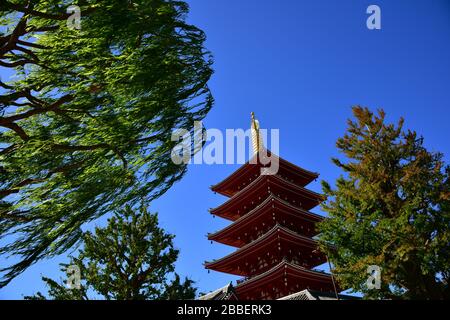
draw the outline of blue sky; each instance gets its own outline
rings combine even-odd
[[[430,150],[444,152],[447,163],[450,152],[449,135],[450,97],[450,3],[445,0],[398,1],[321,0],[309,1],[289,0],[191,0],[189,21],[206,31],[208,39],[206,45],[215,57],[215,74],[209,83],[217,103],[204,121],[206,128],[249,128],[251,110],[255,112],[263,128],[276,128],[280,130],[280,155],[293,163],[321,174],[320,178],[332,182],[341,174],[329,159],[339,155],[334,142],[346,131],[346,119],[351,116],[351,106],[358,104],[374,109],[383,107],[389,121],[397,121],[400,116],[406,117],[405,126],[424,136],[426,145]],[[210,191],[209,186],[218,182],[237,169],[239,165],[191,165],[185,178],[152,204],[151,210],[159,212],[161,224],[170,232],[176,235],[175,244],[181,251],[177,267],[179,273],[193,278],[202,292],[213,290],[237,278],[216,272],[209,273],[203,269],[202,262],[228,254],[233,248],[218,244],[210,244],[205,235],[229,224],[224,220],[211,217],[207,210],[224,202],[225,198]],[[45,289],[39,278],[44,275],[56,278],[60,276],[58,263],[66,261],[65,256],[38,262],[0,291],[0,299],[15,298]],[[368,30],[366,26],[366,8],[372,4],[380,5],[382,16],[382,30]],[[320,182],[310,184],[311,190],[320,191]],[[100,219],[97,224],[103,224],[106,219]]]

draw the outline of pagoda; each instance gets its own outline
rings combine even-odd
[[[259,124],[252,112],[251,128],[254,157],[223,181],[211,187],[213,191],[229,198],[226,202],[210,211],[213,215],[232,221],[230,225],[219,231],[207,235],[209,240],[235,247],[235,251],[222,258],[205,263],[205,268],[242,277],[233,288],[235,297],[242,300],[280,299],[307,289],[316,292],[337,293],[332,275],[312,269],[328,261],[327,257],[318,250],[318,243],[314,238],[318,233],[315,225],[324,218],[310,211],[324,200],[323,196],[305,188],[308,184],[317,178],[318,174],[299,167],[273,154],[264,148],[259,129]],[[261,161],[264,156],[279,161],[278,171],[274,174],[263,174],[266,161]]]

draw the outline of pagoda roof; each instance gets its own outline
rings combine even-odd
[[[222,243],[239,247],[240,247],[244,244],[238,245],[235,244],[239,242],[235,237],[240,234],[256,221],[263,215],[268,214],[272,215],[273,208],[278,208],[277,214],[284,214],[294,216],[300,220],[309,221],[307,222],[316,223],[321,221],[325,218],[315,213],[307,211],[295,206],[284,200],[272,194],[271,194],[258,206],[226,227],[214,233],[208,234],[208,239]]]
[[[310,286],[316,288],[318,284],[323,284],[333,291],[333,281],[330,274],[322,272],[311,270],[286,261],[283,261],[267,271],[240,283],[235,286],[236,293],[240,296],[244,293],[259,288],[264,285],[276,282],[276,280],[285,277],[289,277],[302,282],[305,288]]]
[[[235,293],[234,288],[231,282],[230,283],[223,287],[206,294],[203,295],[198,298],[198,300],[237,300],[237,297]]]
[[[226,196],[230,197],[239,191],[239,186],[243,181],[247,181],[256,175],[260,175],[260,169],[264,167],[264,166],[261,162],[256,160],[257,154],[252,159],[248,161],[238,169],[222,181],[212,186],[211,185],[211,190]],[[279,170],[288,173],[292,176],[296,177],[300,184],[304,186],[316,179],[319,175],[318,173],[306,170],[274,154],[267,150],[267,157],[277,158],[279,162]]]
[[[284,192],[291,194],[295,194],[295,197],[299,197],[303,200],[305,200],[301,207],[306,210],[310,210],[326,198],[322,195],[286,180],[277,175],[261,175],[225,202],[216,208],[210,209],[210,213],[233,221],[238,219],[241,215],[231,212],[235,209],[241,209],[243,204],[245,205],[245,201],[253,201],[258,194],[262,194],[267,191],[267,186],[283,189]]]
[[[205,268],[237,275],[244,276],[248,276],[247,272],[238,268],[239,262],[251,255],[251,256],[255,257],[255,252],[261,250],[267,253],[267,247],[281,241],[288,242],[295,246],[306,248],[314,252],[318,248],[318,244],[316,240],[300,235],[278,224],[262,236],[239,249],[219,259],[205,263]],[[325,257],[318,254],[314,255],[319,259],[314,264],[310,261],[311,266],[319,265],[325,262]]]

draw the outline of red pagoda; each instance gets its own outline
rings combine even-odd
[[[317,241],[313,239],[317,234],[316,224],[324,218],[309,211],[323,201],[323,196],[307,189],[307,185],[318,177],[317,173],[308,171],[272,154],[263,147],[259,131],[259,125],[252,112],[252,139],[256,160],[248,162],[224,180],[210,188],[214,191],[229,198],[226,202],[210,211],[213,215],[232,221],[230,225],[219,231],[207,235],[208,239],[237,248],[234,252],[224,257],[205,264],[205,268],[242,277],[233,288],[233,297],[243,300],[278,299],[306,290],[314,292],[332,293],[336,291],[331,274],[313,270],[313,268],[326,262],[326,256],[317,250]],[[279,160],[278,173],[268,175],[261,174],[265,161],[259,161],[263,154]]]

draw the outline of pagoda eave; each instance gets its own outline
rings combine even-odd
[[[237,194],[221,205],[215,208],[210,209],[210,213],[217,216],[233,221],[237,220],[241,216],[247,212],[239,213],[241,208],[251,204],[250,200],[255,197],[262,198],[267,198],[272,193],[276,195],[281,192],[283,192],[293,198],[300,199],[302,209],[309,210],[316,206],[326,198],[322,195],[292,183],[276,175],[263,175],[265,176],[260,176]]]
[[[254,157],[229,176],[222,181],[210,187],[211,190],[222,195],[229,197],[233,196],[235,193],[239,191],[238,186],[249,178],[259,175],[257,171],[263,167],[260,163],[256,161]],[[318,178],[319,174],[318,173],[309,171],[279,157],[267,150],[268,156],[272,157],[272,162],[275,156],[279,164],[279,172],[294,177],[303,187]]]
[[[292,259],[300,260],[299,256],[294,256],[294,252],[303,252],[302,259],[306,267],[310,268],[322,264],[327,261],[325,255],[315,253],[318,248],[318,244],[316,240],[300,235],[286,228],[277,224],[276,226],[259,238],[224,257],[214,261],[205,263],[204,268],[241,276],[248,276],[252,273],[250,267],[246,267],[252,259],[254,269],[259,261],[254,259],[265,255],[271,248],[275,248],[275,254],[283,254],[283,256],[273,257],[271,259],[280,260],[285,258],[287,251],[292,253]],[[266,267],[271,267],[267,263]]]
[[[239,283],[235,288],[237,295],[247,300],[246,296],[252,299],[261,299],[261,289],[266,286],[270,289],[280,288],[285,291],[282,296],[295,292],[296,288],[306,288],[326,292],[334,291],[333,282],[330,274],[306,269],[291,263],[283,261],[271,269],[259,275]],[[273,286],[273,284],[279,284],[279,286]],[[293,292],[290,292],[290,288],[293,288]]]
[[[285,219],[296,222],[296,225],[305,225],[305,232],[308,231],[309,236],[313,237],[319,233],[314,228],[316,223],[322,221],[324,217],[310,212],[294,206],[290,204],[286,201],[272,194],[263,202],[251,211],[223,229],[207,235],[209,240],[237,247],[241,247],[247,243],[243,239],[243,234],[256,225],[258,221],[266,221],[267,224],[274,224],[273,216],[276,214],[277,220]]]

